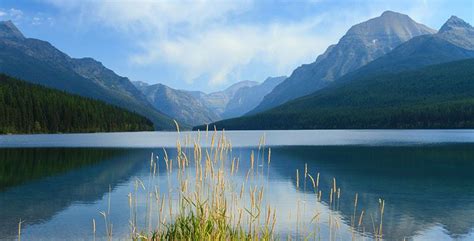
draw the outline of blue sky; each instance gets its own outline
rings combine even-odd
[[[0,0],[0,20],[11,19],[27,37],[45,40],[73,57],[93,57],[119,74],[137,80],[153,83],[161,82],[175,88],[192,90],[215,91],[241,80],[263,81],[268,76],[290,75],[293,70],[302,64],[310,63],[330,45],[336,43],[350,26],[381,14],[385,10],[402,12],[436,30],[453,14],[474,24],[474,1],[470,0],[357,0],[292,0],[280,1],[258,0],[194,0],[155,1],[141,0],[136,1],[64,0]]]

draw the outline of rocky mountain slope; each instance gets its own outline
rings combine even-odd
[[[435,31],[427,27],[412,20],[409,16],[391,11],[386,11],[380,16],[354,26],[350,28],[337,44],[329,46],[327,50],[321,55],[313,63],[304,65],[294,70],[290,77],[280,84],[270,93],[265,97],[261,104],[249,113],[256,113],[284,103],[290,100],[306,95],[323,88],[333,81],[344,75],[361,67],[375,59],[389,52],[402,43],[414,37],[422,35],[435,33]]]

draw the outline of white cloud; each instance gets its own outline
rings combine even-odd
[[[322,52],[329,42],[336,40],[325,35],[317,35],[314,30],[322,22],[322,16],[313,17],[294,22],[275,22],[267,24],[230,22],[229,18],[244,13],[253,6],[251,1],[233,1],[209,0],[191,1],[187,0],[171,1],[139,1],[139,5],[132,1],[115,2],[107,1],[66,1],[50,0],[48,1],[67,11],[86,10],[88,21],[92,21],[108,26],[125,33],[134,36],[141,51],[134,53],[130,56],[131,63],[139,65],[151,65],[163,63],[174,66],[182,75],[186,82],[191,83],[197,79],[208,79],[208,86],[213,86],[227,84],[232,76],[239,76],[239,71],[252,63],[257,63],[269,67],[268,75],[289,74],[294,68],[302,63],[314,60],[318,53]]]
[[[33,25],[41,25],[42,23],[42,19],[39,17],[33,17],[31,23]]]
[[[142,44],[145,51],[130,58],[134,63],[143,64],[152,64],[159,60],[173,64],[185,73],[186,82],[190,82],[204,75],[208,75],[210,86],[221,85],[227,82],[230,74],[234,74],[247,65],[254,63],[271,67],[268,74],[288,74],[295,67],[306,61],[313,61],[317,53],[322,52],[329,42],[334,40],[316,34],[313,29],[320,24],[322,18],[318,17],[291,24],[285,23],[276,23],[269,25],[241,25],[208,29],[204,31],[194,33],[190,36],[172,39],[154,39]]]
[[[244,64],[246,58],[252,58],[251,53],[255,47],[250,48],[238,43],[238,36],[233,35],[242,30],[220,32],[220,29],[225,28],[225,21],[229,15],[238,14],[244,11],[250,6],[251,1],[198,0],[156,1],[147,0],[141,1],[123,1],[119,2],[107,1],[69,1],[47,0],[51,3],[66,11],[81,12],[79,21],[90,21],[96,24],[105,25],[134,37],[138,46],[142,49],[141,53],[134,53],[130,58],[132,63],[142,65],[151,65],[157,62],[166,62],[174,64],[184,73],[188,82],[204,74],[211,76],[210,83],[222,83],[237,64]],[[208,42],[209,38],[214,38],[211,45],[203,43]],[[230,41],[234,37],[234,42]]]
[[[23,16],[23,11],[22,11],[18,9],[12,8],[8,9],[4,9],[0,8],[0,17],[3,18],[11,20],[20,20]]]
[[[190,0],[160,1],[149,0],[131,1],[121,1],[73,0],[67,1],[59,0],[45,0],[65,10],[75,12],[80,11],[88,18],[94,17],[101,23],[118,29],[128,31],[142,30],[154,32],[159,31],[164,32],[170,28],[175,26],[191,28],[201,27],[213,21],[218,21],[226,18],[229,14],[244,11],[251,2],[247,0],[232,1],[212,0]]]
[[[130,54],[129,59],[132,64],[143,66],[151,66],[156,65],[173,66],[186,82],[207,79],[210,88],[234,81],[243,69],[248,69],[250,65],[265,66],[266,76],[290,74],[293,69],[301,64],[311,62],[331,44],[335,43],[350,26],[371,17],[379,15],[383,10],[390,9],[401,11],[406,10],[423,15],[420,11],[426,9],[426,2],[417,2],[414,7],[407,7],[391,2],[387,4],[381,2],[363,11],[354,9],[339,9],[298,19],[287,19],[279,21],[248,22],[240,21],[239,16],[252,10],[254,3],[250,0],[227,1],[223,0],[181,0],[171,1],[161,0],[157,1],[147,0],[136,1],[56,0],[46,0],[70,14],[74,13],[80,23],[98,24],[109,27],[126,35],[137,44],[139,51]]]
[[[12,8],[8,10],[8,15],[14,20],[18,20],[23,17],[23,11],[22,11],[18,9]]]

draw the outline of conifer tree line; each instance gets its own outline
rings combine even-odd
[[[447,129],[474,128],[474,59],[466,59],[457,61],[439,64],[408,71],[383,74],[374,74],[336,83],[312,94],[289,102],[264,112],[232,119],[225,120],[210,124],[210,126],[216,125],[218,129],[313,129],[436,129],[440,128]],[[199,126],[194,128],[203,130],[206,126]]]
[[[13,78],[0,73],[0,134],[17,133],[61,133],[84,132],[105,132],[128,131],[142,131],[153,130],[153,125],[151,121],[135,113],[95,100],[32,84]]]

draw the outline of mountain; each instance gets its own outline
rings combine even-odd
[[[25,38],[23,35],[17,28],[13,23],[12,21],[0,21],[0,38],[6,38],[14,40],[20,40]]]
[[[0,133],[50,133],[93,132],[132,131],[138,131],[153,130],[153,123],[144,117],[121,108],[106,104],[100,101],[69,94],[58,90],[52,89],[18,80],[2,74],[0,76]]]
[[[61,90],[82,96],[100,100],[129,110],[143,115],[152,120],[158,130],[175,128],[170,118],[154,109],[143,94],[135,88],[127,78],[119,76],[109,69],[105,67],[99,62],[89,58],[76,59],[70,57],[57,49],[48,42],[30,38],[25,38],[11,21],[0,22],[0,72],[34,83]]]
[[[466,49],[464,44],[474,37],[468,33],[473,33],[473,27],[457,17],[451,17],[437,33],[419,36],[411,39],[400,45],[390,52],[386,54],[358,69],[343,76],[325,88],[330,88],[334,85],[348,84],[370,78],[375,78],[386,75],[395,75],[400,72],[419,69],[431,65],[444,63],[463,59],[474,58],[474,50]],[[230,122],[241,123],[238,125],[244,125],[246,117],[241,120],[235,119]],[[257,121],[249,117],[250,122],[247,125],[259,125],[251,123]],[[313,108],[309,104],[306,111],[311,112]],[[275,123],[281,119],[277,116],[273,116]],[[324,89],[317,91],[313,94],[324,92]],[[456,25],[455,31],[452,30],[451,25]],[[346,96],[342,95],[338,97],[345,100]],[[286,120],[291,124],[294,120]],[[308,96],[299,98],[305,100]],[[372,105],[378,105],[375,101]],[[225,120],[220,123],[227,123]],[[314,101],[312,104],[317,105]],[[283,114],[281,118],[285,118]],[[263,126],[259,128],[267,128]],[[279,106],[274,109],[279,109]],[[244,128],[243,126],[238,128]]]
[[[456,45],[469,50],[474,50],[474,28],[469,24],[463,20],[453,15],[440,29],[438,33],[438,36]]]
[[[232,99],[228,103],[222,116],[224,118],[231,118],[241,116],[245,114],[256,107],[263,100],[264,96],[271,92],[275,87],[287,78],[286,76],[282,76],[278,77],[269,77],[262,83],[258,85],[250,86],[246,86],[241,88],[236,91]]]
[[[312,94],[287,103],[267,111],[255,115],[225,120],[214,123],[219,129],[316,129],[323,128],[328,129],[389,128],[474,128],[474,59],[469,59],[434,65],[415,70],[386,74],[363,78],[347,82],[339,82]]]
[[[247,81],[241,81],[234,84],[222,91],[213,92],[208,94],[201,92],[194,92],[193,95],[200,99],[208,106],[218,115],[220,116],[226,111],[226,107],[229,102],[240,89],[246,87],[250,87],[258,85],[259,83],[254,81],[250,81],[246,80]]]
[[[213,122],[225,118],[241,116],[252,109],[260,103],[264,95],[268,94],[275,86],[283,81],[287,77],[269,77],[262,83],[251,81],[244,81],[238,82],[223,90],[207,94],[200,91],[190,91],[174,89],[162,84],[149,85],[147,82],[135,81],[133,83],[146,97],[149,102],[158,110],[184,123],[194,126]]]
[[[338,81],[342,82],[349,81],[363,77],[397,72],[415,69],[430,65],[470,58],[474,58],[474,50],[468,43],[474,39],[474,29],[471,25],[456,17],[451,17],[440,29],[437,33],[415,37],[397,47],[392,51],[360,68],[341,77]],[[453,25],[456,27],[451,27]]]
[[[181,122],[193,126],[208,123],[219,120],[219,116],[215,113],[200,99],[188,91],[174,89],[162,84],[149,85],[143,82],[133,82],[142,92],[147,98],[150,103],[158,110],[176,119]]]
[[[336,45],[332,45],[321,55],[313,63],[304,65],[294,70],[290,77],[274,88],[250,114],[266,110],[293,99],[306,95],[323,88],[332,82],[345,74],[355,70],[377,58],[389,52],[402,43],[414,37],[422,35],[435,33],[435,31],[427,27],[412,20],[409,16],[391,11],[386,11],[382,15],[351,27]]]

